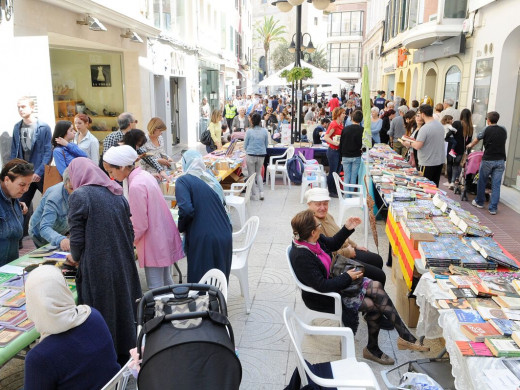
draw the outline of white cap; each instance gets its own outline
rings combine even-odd
[[[330,198],[328,193],[328,189],[320,188],[313,188],[306,191],[306,195],[307,203],[311,202],[330,201]]]

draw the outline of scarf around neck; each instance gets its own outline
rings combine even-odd
[[[317,241],[314,245],[306,241],[300,241],[294,240],[295,244],[306,247],[308,249],[313,253],[317,255],[318,259],[321,261],[325,268],[327,272],[327,278],[329,278],[330,270],[332,261],[330,257],[321,247]]]

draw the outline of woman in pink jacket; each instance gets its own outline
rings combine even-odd
[[[145,268],[145,272],[148,288],[152,289],[173,284],[172,276],[172,265],[184,256],[182,245],[178,229],[174,222],[168,207],[156,179],[149,173],[133,165],[138,157],[137,153],[131,146],[123,145],[110,148],[103,156],[103,165],[110,177],[128,186],[128,196],[134,233],[134,243],[137,249],[139,265]]]

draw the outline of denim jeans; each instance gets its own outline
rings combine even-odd
[[[485,189],[489,176],[491,176],[492,188],[492,192],[489,207],[489,211],[496,211],[500,197],[500,189],[502,177],[505,169],[505,160],[482,160],[479,170],[479,178],[477,188],[477,197],[475,200],[478,205],[483,205],[485,200]]]
[[[337,194],[337,190],[334,182],[333,173],[335,172],[339,174],[340,173],[341,165],[340,163],[341,155],[339,150],[336,150],[329,147],[326,153],[329,164],[329,172],[327,178],[327,183],[328,189],[330,194]]]
[[[344,181],[348,184],[357,184],[358,172],[361,161],[361,157],[342,157],[342,162],[344,173]]]

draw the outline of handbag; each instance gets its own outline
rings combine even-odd
[[[50,165],[51,161],[52,163],[52,157],[50,162],[49,160],[49,164],[45,164],[44,170],[43,187],[43,194],[44,194],[46,190],[50,187],[59,183],[63,180],[61,175],[58,170],[56,166]],[[65,154],[62,148],[62,152],[65,159]]]
[[[365,266],[355,260],[345,257],[341,255],[337,255],[333,266],[331,270],[331,277],[337,277],[344,273],[354,269],[357,271],[361,271],[365,274]],[[341,295],[347,297],[352,297],[356,296],[360,293],[362,286],[363,278],[359,278],[357,279],[352,279],[351,284],[340,292]]]
[[[212,146],[212,145],[214,142],[211,136],[211,134],[209,130],[206,130],[201,134],[200,138],[200,142],[204,145],[208,146]]]

